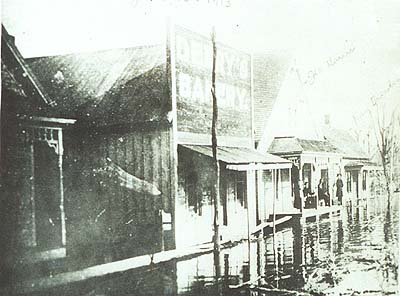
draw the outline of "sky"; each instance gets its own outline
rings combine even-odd
[[[400,100],[400,1],[394,0],[173,0],[117,0],[113,1],[99,0],[2,0],[2,22],[10,33],[16,37],[16,44],[24,57],[42,56],[159,43],[165,40],[165,20],[168,15],[174,22],[206,35],[210,35],[212,25],[216,28],[217,40],[250,53],[281,54],[289,57],[289,68],[277,100],[276,107],[269,123],[280,133],[299,134],[305,137],[313,137],[318,134],[317,128],[323,121],[325,114],[329,115],[333,126],[340,128],[355,128],[355,122],[364,122],[371,104],[371,97],[377,97],[388,106],[396,105]]]

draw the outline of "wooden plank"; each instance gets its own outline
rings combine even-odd
[[[21,256],[19,259],[20,262],[24,262],[24,264],[28,263],[32,264],[46,261],[59,259],[67,257],[66,256],[66,249],[67,248],[63,247],[61,248],[53,249],[42,251],[32,251],[27,254]]]
[[[19,119],[28,122],[36,122],[41,124],[50,123],[54,123],[67,125],[71,125],[75,123],[76,121],[76,119],[59,118],[47,117],[33,116],[29,116],[29,118],[20,116]]]
[[[119,186],[120,192],[120,206],[121,218],[120,225],[124,230],[123,235],[129,238],[129,230],[128,232],[129,227],[126,223],[130,220],[129,217],[129,204],[128,202],[131,197],[131,193],[129,189],[124,188],[121,186]],[[132,173],[127,169],[128,165],[127,154],[128,139],[126,134],[119,136],[117,142],[117,147],[119,163],[119,166],[123,168],[126,172]]]
[[[143,159],[144,179],[148,182],[152,182],[153,174],[152,162],[153,160],[153,153],[151,145],[151,134],[145,134],[143,140],[144,157]],[[146,222],[147,224],[149,220],[150,217],[151,219],[151,210],[153,207],[153,197],[147,194],[144,194],[144,202],[145,208],[144,206]]]
[[[161,132],[159,131],[155,131],[153,137],[151,145],[152,145],[153,157],[153,184],[161,191],[161,195],[159,197],[155,197],[156,201],[156,209],[158,209],[162,208],[162,199],[164,194],[161,187],[162,183],[161,168],[161,160],[162,156],[161,151]],[[157,220],[157,223],[161,222]]]
[[[136,162],[137,157],[135,149],[135,140],[138,134],[133,132],[129,134],[129,137],[127,137],[126,150],[127,166],[127,170],[132,174],[137,177],[136,172],[137,167]],[[137,223],[137,193],[133,192],[130,195],[130,197],[127,202],[129,210],[129,220],[125,223],[128,223],[133,226]]]
[[[113,178],[113,182],[111,186],[110,185],[109,198],[109,212],[111,216],[111,240],[114,241],[118,238],[117,232],[118,226],[117,226],[119,218],[118,211],[119,184],[115,178]],[[118,164],[118,158],[116,152],[116,141],[115,136],[111,136],[110,138],[109,136],[108,150],[108,154],[113,162]]]
[[[161,186],[161,190],[163,193],[162,200],[163,206],[163,210],[168,213],[171,213],[171,203],[170,198],[171,200],[170,179],[170,165],[169,152],[170,148],[169,139],[169,132],[165,130],[161,132],[160,144],[161,154],[161,176],[162,180],[161,181],[162,185]]]
[[[256,234],[264,229],[268,227],[272,228],[273,226],[273,222],[270,221],[266,221],[256,226],[252,232],[252,235]],[[287,222],[293,218],[290,216],[286,216],[275,220],[275,226],[277,226],[286,222]]]
[[[247,187],[247,195],[246,197],[247,201],[248,221],[248,226],[251,233],[256,226],[255,216],[256,218],[256,209],[255,200],[256,196],[255,191],[255,171],[251,170],[253,171],[247,171],[247,183],[246,181]]]
[[[137,158],[137,162],[136,175],[137,177],[143,179],[144,175],[144,159],[143,138],[143,134],[139,132],[138,131],[135,141],[135,150]],[[137,194],[137,201],[138,207],[137,212],[138,224],[140,224],[143,219],[144,207],[144,199],[142,194]]]
[[[154,163],[154,153],[152,144],[153,138],[153,133],[149,133],[145,136],[144,147],[145,151],[145,155],[144,180],[145,180],[150,183],[154,184],[153,179],[154,181],[153,161]],[[154,222],[154,218],[155,198],[152,196],[146,193],[145,198],[147,223]]]

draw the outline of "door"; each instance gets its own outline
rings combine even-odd
[[[60,193],[60,180],[58,164],[58,157],[53,148],[50,148],[45,142],[35,142],[34,147],[34,179],[35,201],[36,244],[39,250],[44,251],[62,247],[62,230],[60,206],[60,202],[61,198]]]
[[[358,201],[359,195],[359,180],[358,173],[359,172],[355,171],[353,173],[353,183],[355,188],[354,188],[356,193],[356,197]]]
[[[323,188],[324,192],[328,192],[329,194],[329,180],[328,169],[321,169],[321,177],[323,180]]]

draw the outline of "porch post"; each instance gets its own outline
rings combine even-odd
[[[31,232],[32,245],[35,246],[37,245],[36,234],[36,219],[35,198],[35,177],[34,173],[35,169],[34,152],[34,131],[33,127],[30,131],[29,139],[30,143],[30,160],[31,170],[30,175],[31,173],[30,180],[30,202],[31,218],[32,230],[31,228],[32,234]]]
[[[61,235],[62,245],[65,246],[66,244],[66,231],[65,216],[64,201],[64,197],[63,176],[63,138],[62,129],[58,129],[58,158],[59,176],[60,198],[60,202],[59,209],[60,207],[61,228]]]
[[[290,191],[290,195],[291,209],[292,211],[294,208],[294,197],[295,199],[294,184],[292,182],[292,177],[291,170],[292,170],[290,167],[289,172],[289,177]],[[293,167],[293,164],[292,165]],[[297,181],[298,183],[298,180]]]
[[[251,234],[254,229],[255,229],[256,225],[256,211],[255,202],[256,196],[255,185],[256,187],[255,180],[255,170],[251,170],[247,171],[247,208],[249,221],[248,219],[248,226]]]
[[[335,178],[333,178],[333,181],[330,186],[331,186],[330,201],[330,205],[332,208],[333,204],[333,196],[335,192],[334,187],[333,183],[334,185],[335,183]],[[329,190],[328,188],[328,192],[329,194]],[[329,175],[329,170],[328,173]]]
[[[304,186],[304,180],[303,169],[302,160],[300,156],[299,157],[299,181],[300,185],[301,185],[299,189],[300,189],[300,198],[301,204],[300,209],[300,213],[303,213],[304,205],[304,197],[303,190],[302,190]]]

